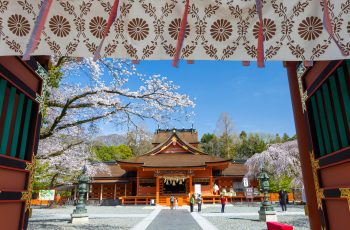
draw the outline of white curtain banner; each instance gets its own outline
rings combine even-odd
[[[243,60],[247,61],[256,60],[259,26],[259,20],[256,8],[256,0],[190,0],[184,40],[181,50],[180,59],[191,60]],[[136,60],[165,60],[172,59],[175,53],[178,36],[186,2],[182,0],[120,0],[116,19],[110,29],[101,50],[101,57],[107,57],[126,58]],[[263,18],[264,44],[264,56],[266,60],[328,60],[345,59],[339,48],[325,28],[323,21],[323,0],[263,0],[262,14]],[[114,2],[113,0],[54,0],[51,6],[42,31],[40,43],[32,55],[49,55],[87,57],[92,57],[100,43]],[[0,0],[0,56],[23,55],[40,9],[41,2],[37,0],[21,0],[11,1]],[[328,8],[335,39],[348,56],[350,52],[350,0],[329,0]]]

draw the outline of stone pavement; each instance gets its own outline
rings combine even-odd
[[[202,212],[198,213],[195,207],[195,212],[190,213],[188,206],[179,207],[179,210],[170,210],[169,207],[153,206],[88,206],[89,220],[89,224],[77,225],[73,225],[69,222],[71,213],[75,207],[64,207],[52,209],[45,208],[39,209],[33,209],[33,216],[29,221],[29,230],[42,230],[46,229],[61,230],[97,230],[101,229],[105,230],[114,229],[155,230],[160,229],[164,230],[171,229],[184,229],[227,230],[231,229],[248,230],[266,230],[266,223],[259,221],[258,212],[259,204],[248,206],[244,204],[239,205],[235,204],[233,205],[229,204],[225,209],[225,213],[220,213],[220,205],[211,205],[207,204],[202,206]],[[286,224],[293,225],[295,230],[305,230],[309,229],[308,217],[304,215],[303,206],[296,206],[290,205],[287,213],[282,213],[276,204],[275,208],[277,211],[278,221]]]

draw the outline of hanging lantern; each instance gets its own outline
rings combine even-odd
[[[173,180],[173,184],[171,185],[175,186],[176,185],[175,180]]]
[[[182,185],[182,181],[180,180],[179,184]]]

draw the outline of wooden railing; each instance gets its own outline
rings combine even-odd
[[[203,203],[213,203],[211,204],[221,203],[221,197],[218,195],[204,195],[202,196],[203,200]],[[242,195],[237,195],[239,196],[226,197],[226,201],[229,203],[234,203],[232,202],[238,201],[242,202],[244,201],[248,201],[248,200],[246,197]],[[253,201],[263,201],[263,196],[255,196],[253,199]],[[249,199],[250,202],[252,200],[250,199]]]
[[[121,202],[124,205],[132,204],[135,205],[142,204],[146,205],[150,205],[151,198],[152,199],[156,200],[156,196],[122,196],[121,198],[120,196]]]
[[[123,196],[118,199],[121,199],[121,203],[124,205],[132,204],[133,205],[143,204],[144,205],[150,205],[151,198],[152,199],[154,199],[156,203],[156,196]],[[257,201],[261,202],[263,201],[263,197],[262,195],[258,196],[256,196],[252,199],[247,199],[247,197],[243,195],[236,195],[238,196],[233,196],[231,197],[227,196],[226,199],[228,203],[249,201],[249,202],[253,201]],[[221,203],[220,195],[204,195],[202,196],[203,200],[203,203],[210,204],[217,204]],[[170,196],[159,196],[159,203],[157,204],[164,205],[170,205]],[[189,198],[186,196],[178,196],[174,195],[179,199],[179,206],[185,204],[183,205],[189,204]],[[277,195],[273,193],[269,195],[269,201],[277,201],[279,200],[275,197],[279,195],[277,193]],[[289,194],[289,201],[293,201],[293,197],[292,194]]]

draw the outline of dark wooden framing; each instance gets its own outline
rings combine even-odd
[[[26,229],[28,224],[29,209],[28,209],[31,198],[31,193],[30,189],[32,164],[32,156],[36,153],[38,146],[39,133],[41,120],[41,116],[39,112],[39,102],[36,101],[36,97],[42,93],[42,79],[36,72],[39,66],[39,65],[34,58],[24,63],[19,57],[0,57],[0,77],[8,82],[8,84],[15,88],[17,92],[24,94],[25,101],[31,99],[32,107],[30,113],[27,112],[29,121],[27,138],[25,139],[25,143],[23,159],[20,159],[19,151],[19,147],[16,148],[17,150],[14,156],[6,155],[10,147],[9,143],[7,150],[0,155],[0,170],[5,170],[7,176],[11,178],[11,174],[15,178],[15,175],[22,175],[25,179],[24,181],[20,182],[15,179],[13,180],[17,183],[24,183],[14,187],[21,187],[24,189],[15,189],[5,186],[14,186],[14,184],[10,185],[8,182],[4,181],[5,185],[0,183],[0,204],[8,205],[21,203],[20,213],[8,213],[3,217],[5,222],[1,223],[2,226],[6,226],[6,216],[15,215],[19,217],[18,229]],[[11,127],[8,139],[11,141],[13,133],[12,129],[17,111],[16,104],[11,119]],[[21,121],[23,125],[25,121],[23,113]],[[2,176],[0,172],[0,177]]]
[[[346,84],[341,87],[347,87],[348,94],[350,91],[350,64],[343,60],[337,61],[326,61],[318,62],[312,67],[306,70],[302,76],[297,76],[297,66],[301,63],[295,62],[288,62],[287,67],[296,128],[305,187],[310,218],[310,224],[312,229],[346,229],[350,224],[350,177],[348,177],[348,170],[350,163],[350,138],[349,125],[346,117],[345,108],[349,104],[345,104],[341,90],[339,77],[337,71],[345,65],[344,72]],[[316,99],[312,103],[310,98],[314,97],[317,93]],[[324,152],[320,155],[321,150],[321,146],[324,146]],[[303,104],[306,104],[306,110],[303,109]],[[316,134],[317,128],[318,125],[318,134]],[[346,127],[341,126],[341,122]],[[329,150],[325,150],[327,146]],[[339,133],[342,132],[343,136]]]

